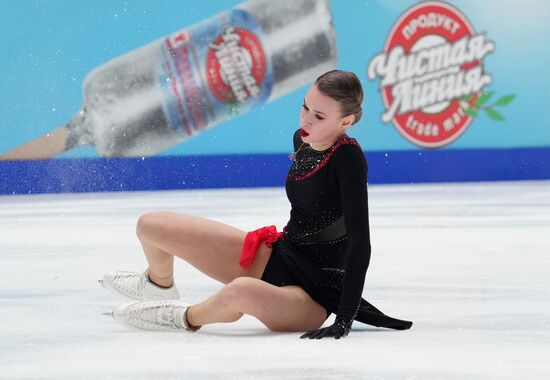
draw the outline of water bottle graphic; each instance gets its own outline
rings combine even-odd
[[[219,124],[238,114],[243,114],[258,106],[282,96],[308,83],[324,72],[336,68],[337,58],[336,37],[328,0],[252,0],[110,61],[88,73],[83,83],[84,105],[68,123],[44,135],[0,155],[0,160],[47,159],[77,146],[92,145],[101,157],[137,157],[153,155]]]

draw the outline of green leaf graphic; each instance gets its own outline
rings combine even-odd
[[[232,104],[231,103],[229,112],[230,116],[232,116],[239,115],[239,111],[238,106],[237,104]]]
[[[492,119],[498,121],[504,121],[505,119],[500,113],[492,109],[485,109],[486,114]]]
[[[499,98],[495,104],[496,105],[503,106],[509,104],[514,99],[516,95],[515,94],[511,94],[509,95],[503,96]]]
[[[476,100],[474,104],[477,106],[480,106],[484,104],[491,98],[494,93],[493,91],[485,93],[484,93]]]
[[[468,95],[465,95],[461,97],[458,98],[458,100],[462,101],[466,101],[470,100],[473,96],[472,94]]]
[[[239,114],[239,103],[235,97],[234,98],[233,94],[229,94],[227,98],[227,104],[229,108],[229,116],[234,116]]]
[[[465,109],[464,112],[467,115],[473,117],[477,116],[477,112],[472,108],[467,108],[469,109]]]

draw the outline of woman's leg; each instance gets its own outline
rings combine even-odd
[[[247,276],[256,278],[260,278],[268,261],[271,249],[262,244],[251,267],[246,270],[239,266],[239,261],[243,246],[246,232],[222,223],[202,218],[168,212],[156,212],[141,216],[137,224],[137,235],[141,243],[149,265],[149,275],[152,281],[162,286],[171,286],[173,279],[173,264],[174,256],[180,257],[207,275],[225,284],[239,277]]]
[[[157,212],[141,216],[137,225],[137,235],[143,247],[149,266],[149,275],[154,282],[162,286],[171,286],[173,279],[173,257],[178,256],[209,276],[227,285],[206,300],[189,308],[188,317],[190,323],[197,326],[211,323],[234,322],[244,314],[251,314],[273,331],[307,331],[320,327],[327,318],[326,310],[310,298],[304,290],[297,286],[278,287],[260,280],[272,250],[262,243],[251,267],[246,270],[239,266],[239,261],[246,235],[245,231],[217,222],[202,218],[167,212]]]
[[[291,332],[308,331],[319,328],[327,318],[326,309],[317,303],[299,286],[290,286],[278,287],[258,279],[247,277],[239,277],[232,281],[216,293],[204,301],[191,306],[188,311],[187,317],[190,324],[194,326],[199,326],[212,323],[226,323],[233,322],[241,318],[244,313],[254,316],[272,331],[282,331]]]

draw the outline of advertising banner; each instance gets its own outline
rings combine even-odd
[[[541,113],[549,103],[547,67],[550,53],[541,39],[550,29],[543,16],[550,11],[550,4],[543,1],[480,1],[315,0],[183,1],[144,2],[65,0],[53,2],[27,0],[3,5],[5,26],[0,32],[3,45],[0,144],[0,194],[8,194],[283,185],[304,94],[318,75],[336,68],[357,73],[364,89],[363,119],[348,132],[362,145],[369,162],[369,183],[538,179],[550,179],[550,129]]]

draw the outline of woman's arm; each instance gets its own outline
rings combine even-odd
[[[337,317],[337,322],[344,324],[349,330],[356,315],[364,285],[366,272],[369,264],[371,253],[368,207],[367,178],[367,165],[363,153],[359,147],[351,145],[340,147],[340,154],[336,158],[336,178],[339,184],[341,195],[342,206],[349,244],[347,252],[345,274],[342,286],[342,292]]]
[[[345,273],[342,285],[342,291],[336,319],[332,326],[306,334],[302,337],[319,338],[326,336],[342,337],[347,335],[350,330],[359,306],[371,253],[368,211],[367,178],[367,165],[363,153],[359,147],[351,144],[342,146],[333,155],[333,175],[339,186],[343,213],[349,242],[346,260]]]

